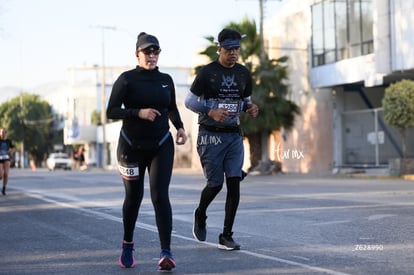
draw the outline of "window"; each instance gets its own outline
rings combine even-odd
[[[336,50],[335,43],[336,45],[335,39],[336,41],[335,34],[335,21],[334,4],[334,0],[330,0],[325,2],[323,12],[323,16],[324,26],[323,33],[325,37],[324,40],[324,49],[325,61],[326,63],[330,63],[335,62],[336,58]]]
[[[368,54],[373,52],[373,34],[372,25],[373,21],[372,12],[372,8],[371,1],[361,1],[361,16],[363,19],[361,23],[362,33],[362,54]]]
[[[312,7],[312,25],[313,27],[312,31],[313,36],[312,34],[313,55],[312,53],[313,59],[313,64],[319,64],[317,65],[324,64],[324,62],[325,64],[323,55],[324,51],[323,34],[323,20],[319,20],[322,16],[322,5],[316,5]]]
[[[355,57],[371,53],[373,52],[373,33],[372,26],[373,22],[372,13],[372,0],[324,0],[312,6],[312,66],[318,66],[335,62],[343,59]]]
[[[346,5],[346,1],[336,1],[335,4],[335,24],[336,42],[337,60],[345,59],[349,57],[347,49],[347,18]]]

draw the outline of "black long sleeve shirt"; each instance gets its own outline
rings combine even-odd
[[[153,70],[146,70],[138,66],[136,68],[122,73],[115,82],[113,86],[106,113],[108,118],[113,119],[123,119],[122,127],[129,138],[134,140],[151,139],[159,139],[163,137],[169,129],[169,118],[176,129],[183,128],[183,124],[176,103],[175,88],[174,83],[170,75],[160,72],[157,68]],[[145,120],[138,117],[139,109],[150,108],[157,109],[161,114],[161,116],[157,116],[154,121]]]

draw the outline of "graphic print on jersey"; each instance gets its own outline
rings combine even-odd
[[[228,90],[229,89],[233,86],[237,86],[237,82],[236,84],[234,80],[235,76],[234,75],[230,76],[226,76],[223,74],[222,76],[223,80],[221,84],[222,86],[226,86]]]
[[[241,102],[241,98],[240,94],[241,94],[240,88],[235,80],[235,74],[229,75],[225,75],[223,72],[222,76],[222,80],[217,105],[218,108],[223,108],[227,110],[230,116],[237,116],[240,112]]]

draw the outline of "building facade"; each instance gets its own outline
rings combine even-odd
[[[414,46],[414,19],[410,13],[414,6],[413,1],[391,0],[285,0],[278,11],[272,12],[272,19],[265,29],[266,44],[271,58],[287,55],[289,59],[289,74],[290,96],[302,109],[302,115],[297,119],[295,129],[283,135],[283,145],[272,149],[273,159],[281,159],[285,171],[308,173],[313,172],[322,173],[340,169],[344,167],[361,168],[376,168],[387,167],[389,159],[401,157],[401,139],[397,130],[383,122],[381,101],[384,95],[384,91],[390,84],[402,79],[414,79],[414,58],[410,51]],[[414,144],[410,143],[407,148],[408,156],[414,156]],[[411,128],[408,134],[408,140],[414,136]],[[302,152],[292,157],[291,151]]]

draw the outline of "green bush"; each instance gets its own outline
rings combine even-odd
[[[407,128],[414,126],[414,81],[405,79],[392,84],[386,88],[384,96],[382,100],[383,109],[384,113],[384,119],[386,123],[399,129],[402,136],[403,142],[403,157],[405,157],[406,150],[405,137]]]

